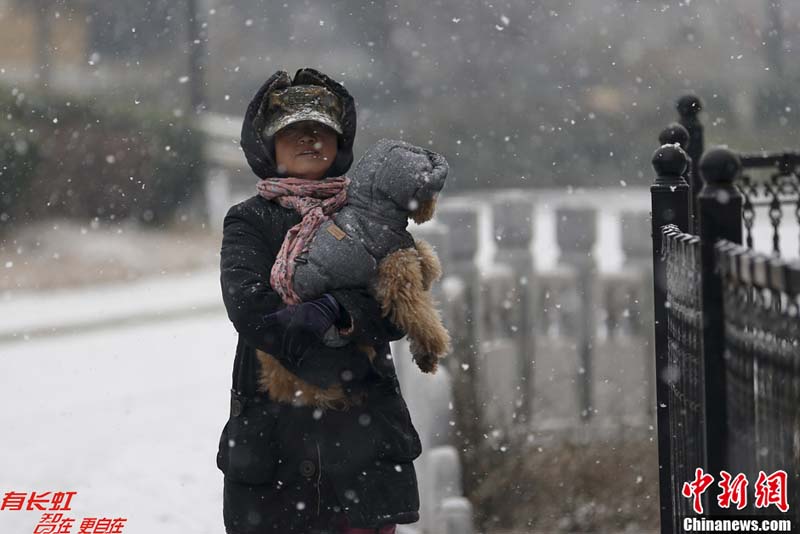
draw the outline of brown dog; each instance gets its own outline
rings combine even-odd
[[[375,297],[381,306],[383,317],[388,316],[392,322],[404,331],[409,339],[412,356],[421,370],[430,373],[436,372],[439,360],[451,350],[449,334],[443,324],[429,292],[432,283],[441,277],[442,272],[439,260],[430,244],[421,239],[417,239],[413,248],[400,249],[386,256],[378,266],[378,276],[374,286]],[[256,350],[260,366],[258,385],[259,391],[267,393],[276,401],[296,405],[310,405],[322,408],[345,409],[364,400],[347,396],[340,384],[324,389],[305,382],[287,370],[270,354]],[[410,213],[410,218],[419,224],[429,220],[433,216],[436,198],[420,203],[419,207]],[[375,355],[375,349],[367,344],[358,346],[372,361]]]

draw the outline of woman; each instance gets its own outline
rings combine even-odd
[[[412,462],[421,452],[420,442],[402,398],[388,343],[405,335],[381,316],[380,307],[366,289],[337,289],[315,301],[286,306],[270,283],[270,274],[288,231],[304,219],[296,210],[282,206],[286,198],[261,188],[260,193],[232,207],[225,218],[221,254],[221,287],[227,313],[239,335],[233,370],[230,417],[221,434],[216,464],[224,473],[223,516],[228,534],[309,533],[394,533],[396,524],[417,522],[419,503],[416,476]],[[343,175],[352,164],[356,117],[353,99],[343,86],[314,69],[300,69],[293,79],[280,70],[267,80],[249,104],[242,129],[242,148],[261,186],[269,179],[291,177],[314,181]],[[259,389],[257,349],[270,354],[294,375],[320,388],[340,384],[353,399],[363,399],[348,410],[326,410],[277,402]],[[323,338],[350,342],[336,349],[322,342]],[[367,343],[376,350],[372,360],[357,345]]]

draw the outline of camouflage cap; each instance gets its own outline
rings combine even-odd
[[[298,85],[270,93],[266,115],[266,125],[263,132],[265,137],[271,137],[279,130],[291,124],[302,121],[315,121],[330,127],[341,135],[343,131],[341,124],[343,109],[340,99],[333,93],[324,87],[315,85]]]

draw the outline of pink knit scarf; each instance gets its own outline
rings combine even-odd
[[[329,219],[331,214],[337,212],[347,201],[347,186],[350,182],[349,178],[343,177],[313,180],[290,177],[261,179],[257,184],[258,193],[265,198],[276,202],[284,207],[293,209],[302,216],[301,222],[289,229],[285,237],[271,271],[270,284],[287,305],[302,302],[293,289],[293,279],[295,258],[306,251],[320,226]]]

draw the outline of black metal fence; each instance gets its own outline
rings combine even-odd
[[[703,515],[721,516],[741,513],[783,516],[778,504],[756,499],[780,496],[780,480],[764,481],[761,477],[784,471],[787,475],[783,490],[789,506],[785,516],[800,526],[800,338],[800,262],[783,258],[787,232],[795,221],[800,228],[800,154],[792,152],[745,155],[718,146],[704,152],[703,128],[699,118],[701,100],[689,95],[679,100],[680,123],[671,124],[658,138],[662,145],[652,157],[657,177],[651,189],[655,311],[657,392],[662,533],[683,532],[683,519],[695,514],[691,500],[682,493],[684,483],[694,481],[697,467],[715,478],[702,495]],[[718,503],[722,470],[734,477],[740,473],[747,477],[746,506],[739,511],[736,501],[726,508]],[[770,253],[756,252],[760,237],[771,236]]]
[[[668,365],[665,379],[670,385],[668,403],[670,408],[669,433],[675,438],[670,441],[670,454],[673,460],[672,475],[676,481],[692,479],[694,468],[705,464],[705,446],[702,403],[698,401],[704,397],[702,374],[702,303],[699,280],[700,266],[700,250],[698,237],[680,233],[676,226],[666,226],[663,235],[662,255],[666,264],[667,292]],[[678,484],[673,484],[673,491],[678,491],[672,498],[679,516],[686,516],[691,508],[688,500],[680,497]]]

